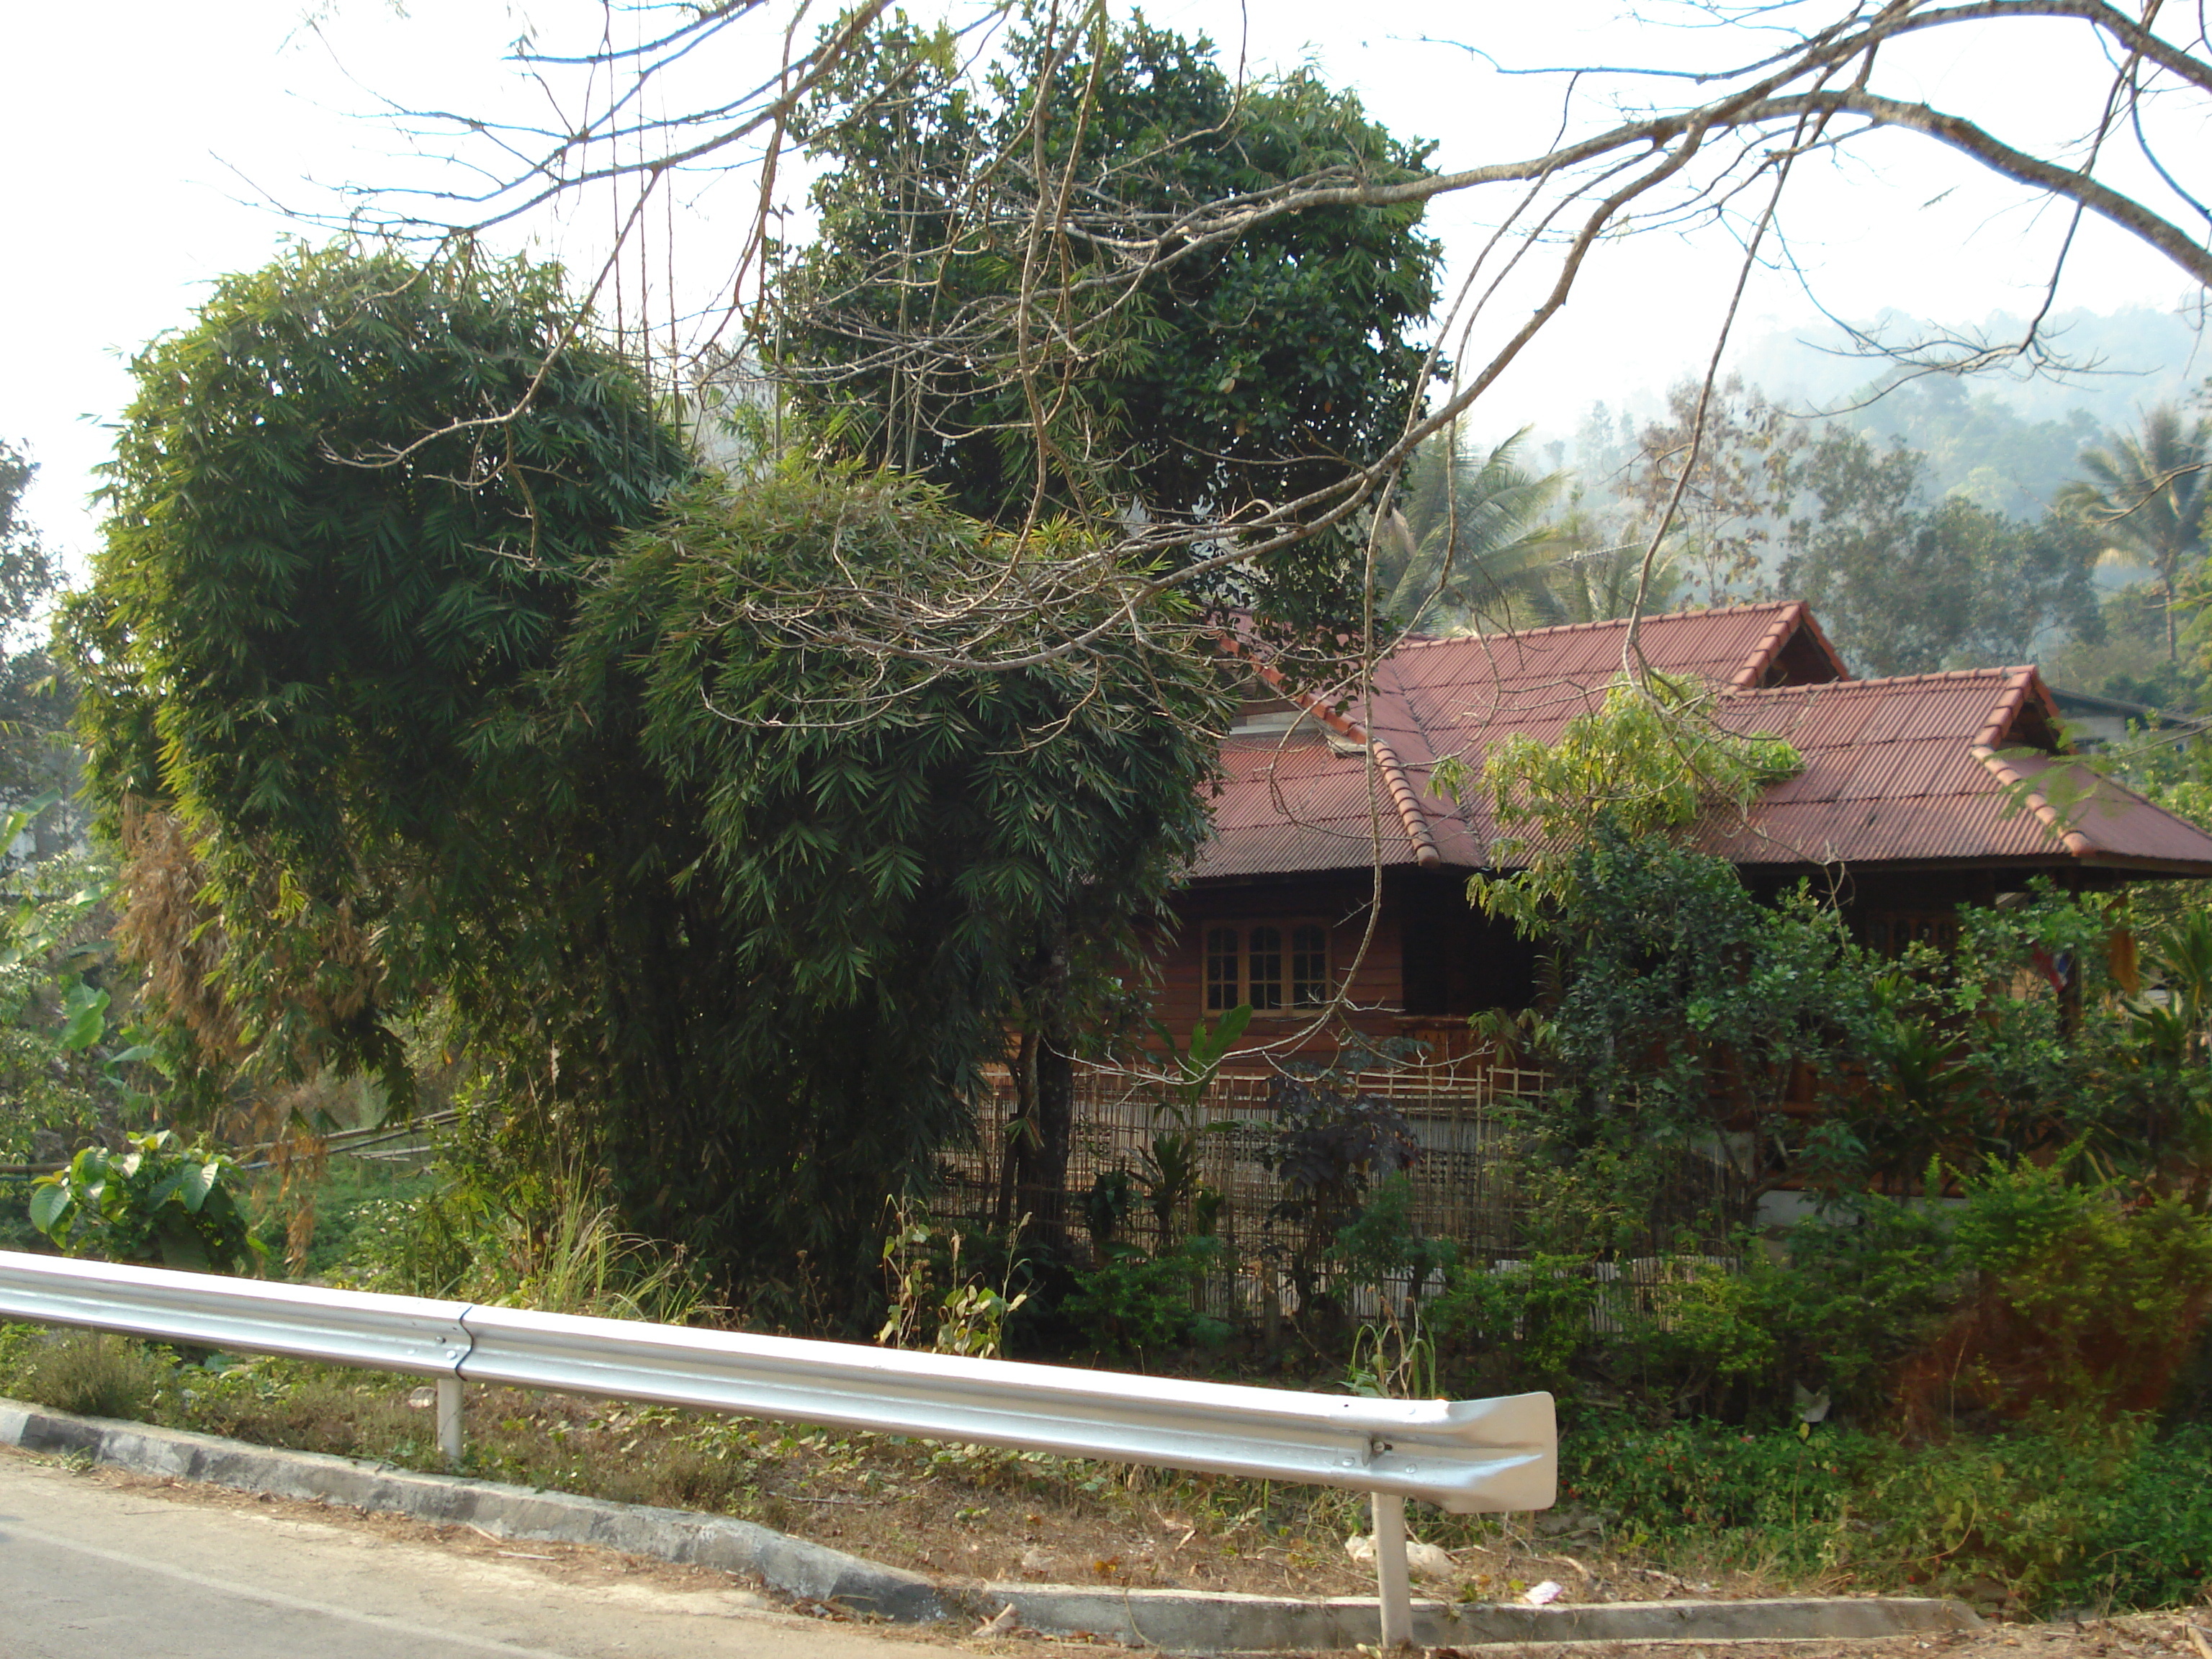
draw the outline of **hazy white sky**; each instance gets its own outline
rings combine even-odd
[[[127,356],[157,331],[182,323],[214,276],[263,264],[295,229],[264,200],[328,206],[322,186],[399,176],[408,142],[374,118],[379,99],[476,111],[512,94],[498,58],[505,44],[534,22],[539,46],[588,45],[599,9],[575,0],[422,0],[405,16],[382,0],[223,0],[192,8],[166,0],[112,0],[93,13],[26,6],[11,13],[0,92],[15,134],[5,197],[11,256],[0,263],[0,299],[14,325],[0,345],[0,435],[28,442],[43,471],[29,509],[56,544],[80,560],[94,533],[83,501],[129,390]],[[1509,64],[1685,61],[1715,52],[1716,35],[1632,27],[1611,0],[1365,0],[1365,3],[1164,0],[1146,9],[1154,22],[1214,36],[1231,61],[1242,51],[1255,68],[1310,61],[1401,135],[1437,140],[1443,168],[1540,150],[1557,122],[1556,82],[1499,76],[1475,55],[1424,38],[1476,42]],[[2032,305],[2062,222],[1918,142],[1900,136],[1802,179],[1786,223],[1824,302],[1854,317],[1889,307],[1958,321]],[[1595,397],[1618,401],[1700,366],[1733,265],[1724,243],[1651,236],[1607,244],[1559,325],[1486,399],[1481,429],[1570,423]],[[1924,96],[1976,110],[2012,137],[2054,137],[2074,115],[2066,95],[2082,40],[2054,26],[1998,42],[1962,35],[1932,42],[1901,67]],[[2174,307],[2186,297],[2181,273],[2122,237],[2093,228],[2078,246],[2061,305]],[[1816,315],[1794,279],[1776,272],[1753,287],[1740,333],[1810,325]],[[1472,204],[1447,201],[1431,222],[1462,264],[1484,235]],[[539,225],[537,246],[575,256],[596,243],[599,225],[586,221]],[[736,206],[709,193],[691,210],[708,220]],[[692,245],[712,251],[712,224]]]

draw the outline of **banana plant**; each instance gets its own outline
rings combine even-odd
[[[1172,1030],[1156,1019],[1151,1024],[1168,1050],[1174,1069],[1152,1113],[1156,1124],[1166,1119],[1165,1127],[1157,1128],[1141,1158],[1139,1178],[1146,1188],[1146,1206],[1155,1218],[1159,1250],[1172,1249],[1175,1219],[1188,1200],[1193,1210],[1194,1231],[1201,1235],[1210,1232],[1223,1201],[1221,1194],[1203,1180],[1203,1138],[1228,1129],[1229,1121],[1207,1119],[1205,1102],[1222,1065],[1249,1024],[1254,1011],[1249,1003],[1225,1011],[1211,1028],[1201,1015],[1186,1048],[1179,1045]]]

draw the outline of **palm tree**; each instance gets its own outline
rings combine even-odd
[[[1672,555],[1662,552],[1655,563],[1648,586],[1642,583],[1642,564],[1646,547],[1640,540],[1563,552],[1555,562],[1547,580],[1547,620],[1563,623],[1590,623],[1626,617],[1634,607],[1640,585],[1644,589],[1645,615],[1669,611],[1679,598],[1683,581],[1679,566]],[[1564,527],[1571,530],[1576,521],[1571,518]]]
[[[2212,447],[2212,417],[2185,418],[2175,404],[2166,402],[2145,412],[2138,433],[2115,434],[2106,445],[2082,451],[2077,464],[2086,477],[2071,482],[2060,489],[2055,505],[2111,538],[2117,545],[2147,559],[2155,572],[2165,611],[2169,661],[2178,657],[2175,600],[2178,582],[2185,568],[2207,552],[2205,515],[2212,494],[2206,489],[2208,449]]]
[[[1544,599],[1546,576],[1562,544],[1546,517],[1565,483],[1564,473],[1537,477],[1519,465],[1517,455],[1526,428],[1484,454],[1461,446],[1456,428],[1450,427],[1423,445],[1407,470],[1398,506],[1389,514],[1377,545],[1376,589],[1378,607],[1407,625],[1426,629],[1551,620]]]

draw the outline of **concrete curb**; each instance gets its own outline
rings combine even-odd
[[[969,1613],[969,1601],[919,1574],[893,1569],[744,1522],[443,1475],[413,1473],[332,1455],[270,1449],[192,1432],[68,1414],[0,1399],[0,1443],[40,1453],[86,1455],[137,1473],[473,1526],[506,1539],[579,1543],[754,1576],[786,1593],[898,1622],[928,1622]]]
[[[1983,1621],[1965,1604],[1944,1598],[1806,1598],[1765,1601],[1622,1602],[1540,1607],[1415,1601],[1413,1638],[1420,1646],[1469,1646],[1486,1644],[1682,1641],[1717,1642],[1890,1637],[1978,1628]],[[1373,1598],[1295,1599],[1152,1589],[1115,1589],[995,1583],[983,1592],[994,1607],[1013,1603],[1022,1623],[1047,1634],[1095,1635],[1171,1651],[1241,1652],[1349,1649],[1376,1641],[1378,1613]]]
[[[1022,1624],[1048,1635],[1091,1635],[1172,1652],[1231,1653],[1349,1649],[1376,1639],[1378,1615],[1373,1598],[1293,1599],[1219,1593],[1018,1583],[956,1588],[739,1521],[437,1474],[413,1473],[333,1455],[271,1449],[198,1433],[74,1415],[0,1399],[0,1443],[50,1455],[82,1455],[137,1473],[469,1525],[503,1538],[583,1544],[754,1576],[781,1591],[896,1622],[917,1623],[988,1615],[1012,1602]],[[1978,1628],[1982,1622],[1963,1602],[1934,1598],[1796,1598],[1774,1601],[1626,1602],[1542,1607],[1415,1602],[1414,1639],[1425,1646],[1586,1641],[1739,1641],[1886,1637]]]

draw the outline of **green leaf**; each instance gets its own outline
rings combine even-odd
[[[29,1218],[33,1227],[43,1235],[52,1238],[56,1237],[56,1228],[72,1205],[71,1194],[62,1177],[48,1176],[36,1182],[28,1208]]]
[[[179,1173],[176,1190],[188,1212],[198,1212],[220,1179],[223,1167],[221,1160],[211,1160],[206,1162],[188,1164]]]
[[[110,993],[80,983],[70,988],[64,1000],[64,1022],[58,1039],[63,1048],[73,1052],[84,1050],[98,1041],[105,1030],[105,1012],[110,1003]]]

